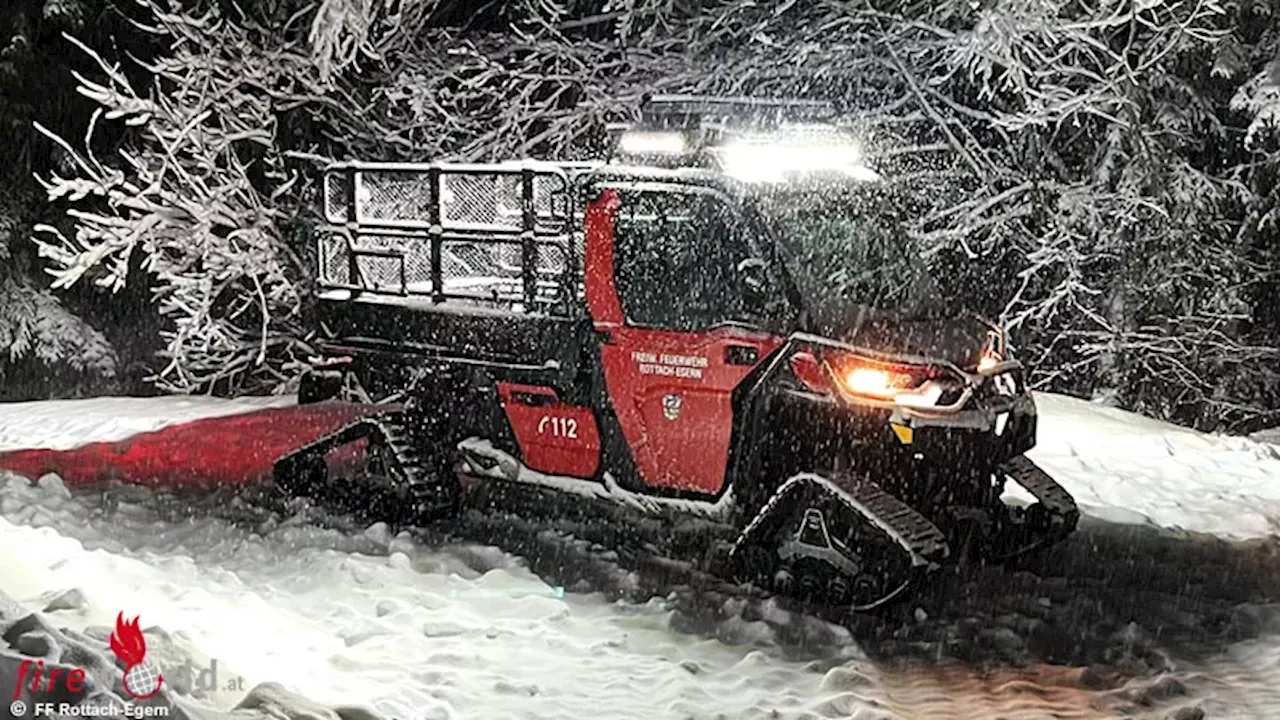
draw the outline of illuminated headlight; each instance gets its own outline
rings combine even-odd
[[[762,137],[739,139],[720,148],[721,161],[726,174],[746,182],[782,182],[790,173],[838,172],[859,181],[871,182],[881,179],[876,172],[864,164],[861,147],[856,142],[799,142],[783,138]]]
[[[674,132],[651,132],[629,131],[622,134],[619,140],[619,147],[624,153],[641,155],[652,154],[680,154],[686,152],[686,144],[684,136],[680,133]]]
[[[929,367],[901,366],[884,366],[869,364],[853,358],[832,363],[841,389],[846,395],[892,402],[897,405],[909,407],[928,408],[936,406],[944,391],[944,386],[935,380],[936,370]]]
[[[949,386],[949,373],[934,366],[901,365],[876,361],[847,353],[828,353],[820,360],[812,353],[797,353],[790,362],[797,379],[811,391],[827,394],[836,393],[852,400],[871,400],[924,409],[936,407]]]
[[[890,398],[902,391],[912,389],[920,383],[908,373],[899,373],[871,367],[854,367],[842,379],[846,388],[854,394],[875,397]]]

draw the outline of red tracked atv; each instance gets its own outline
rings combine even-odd
[[[446,519],[466,508],[504,506],[514,513],[606,506],[658,520],[697,517],[731,529],[732,540],[712,564],[730,578],[862,610],[900,596],[913,580],[944,563],[957,542],[990,558],[1006,558],[1056,542],[1072,531],[1079,516],[1071,496],[1023,455],[1035,443],[1036,409],[1001,329],[985,321],[913,308],[929,279],[894,237],[866,232],[864,199],[879,182],[840,130],[813,121],[823,107],[805,103],[665,97],[648,101],[639,127],[620,133],[608,164],[339,164],[324,176],[326,228],[319,238],[319,344],[325,352],[302,382],[301,402],[339,397],[395,404],[386,413],[361,420],[276,462],[275,481],[290,494],[381,498],[387,519],[410,524]],[[330,477],[325,457],[355,440],[367,442],[367,468],[355,480]],[[1026,508],[1005,506],[1000,496],[1011,479],[1039,500]]]

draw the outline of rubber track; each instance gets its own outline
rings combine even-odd
[[[932,566],[941,565],[949,554],[949,547],[944,535],[931,521],[902,501],[870,482],[865,482],[853,487],[842,489],[871,514],[893,529],[906,543],[911,552],[925,564]]]
[[[938,569],[951,552],[945,536],[932,522],[905,503],[868,481],[851,478],[834,480],[814,474],[800,474],[787,480],[752,520],[733,545],[731,557],[748,544],[756,543],[757,529],[791,498],[806,489],[816,489],[864,520],[868,524],[880,530],[892,545],[896,545],[906,552],[910,560],[910,567],[899,583],[884,595],[871,601],[846,606],[848,610],[859,611],[871,610],[892,601],[928,574]]]
[[[277,459],[275,465],[279,465],[295,458],[314,453],[325,454],[337,446],[363,438],[369,437],[369,432],[356,432],[364,427],[372,427],[381,429],[379,423],[373,422],[373,418],[365,417],[353,421],[341,427],[326,435],[320,437]]]
[[[414,511],[415,515],[426,517],[453,506],[455,496],[443,487],[438,476],[426,463],[417,450],[411,436],[403,422],[405,414],[400,411],[376,416],[358,419],[282,458],[277,464],[296,457],[311,453],[325,454],[339,445],[362,438],[372,439],[376,436],[381,436],[383,442],[390,451],[406,490],[415,506]],[[440,502],[441,496],[446,498],[444,502]]]
[[[395,413],[369,419],[381,431],[387,448],[391,451],[401,473],[410,497],[415,504],[414,513],[420,516],[433,516],[437,511],[452,507],[456,497],[443,487],[439,475],[432,469],[427,468],[424,460],[416,449],[411,436],[402,422],[403,413]]]
[[[1063,487],[1024,454],[1002,463],[1001,469],[1012,479],[1032,494],[1050,514],[1055,536],[1060,533],[1064,537],[1074,529],[1079,519],[1079,509],[1074,499]]]
[[[734,549],[749,542],[748,538],[754,529],[806,483],[820,488],[830,497],[884,531],[912,557],[913,566],[935,567],[941,565],[950,552],[945,536],[932,522],[905,503],[868,481],[843,483],[815,475],[806,474],[792,477],[771,498],[742,533]]]

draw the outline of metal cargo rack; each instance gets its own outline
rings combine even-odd
[[[364,293],[409,298],[434,304],[458,303],[514,312],[568,315],[581,289],[582,255],[574,197],[575,177],[595,167],[591,164],[526,162],[485,164],[344,162],[330,166],[324,173],[324,216],[328,226],[318,235],[319,281],[322,290],[347,290],[354,298]]]

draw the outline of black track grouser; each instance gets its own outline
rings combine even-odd
[[[891,235],[871,233],[845,213],[880,182],[848,137],[821,120],[822,106],[808,103],[662,97],[649,99],[640,124],[620,132],[607,163],[401,164],[345,163],[327,169],[324,186],[327,226],[319,236],[319,342],[324,352],[302,383],[303,403],[334,398],[390,403],[387,412],[363,419],[278,461],[275,481],[291,494],[352,496],[389,520],[411,524],[444,521],[469,507],[503,504],[509,513],[583,512],[602,506],[653,519],[701,519],[732,531],[715,565],[732,579],[860,610],[900,597],[916,578],[961,553],[1002,560],[1059,541],[1073,530],[1079,515],[1071,496],[1024,455],[1035,443],[1037,410],[1000,326],[922,306],[928,277]],[[342,482],[329,476],[326,455],[357,440],[367,442],[365,472]],[[1000,497],[1010,480],[1039,500],[1028,507],[1005,506]],[[824,277],[843,277],[843,293],[824,293]],[[840,251],[819,257],[803,252],[813,243]]]

